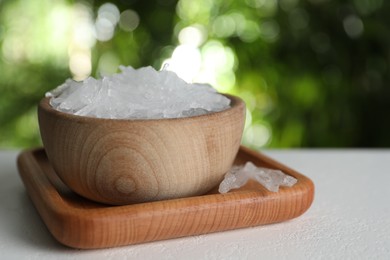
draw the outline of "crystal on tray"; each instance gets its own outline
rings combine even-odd
[[[90,77],[83,81],[79,82],[69,79],[63,84],[50,92],[46,93],[46,97],[51,97],[50,104],[55,109],[63,112],[77,115],[104,118],[127,119],[146,119],[171,118],[195,116],[224,110],[230,107],[230,99],[220,94],[208,84],[190,84],[181,79],[173,72],[165,70],[157,71],[150,67],[144,67],[139,69],[135,69],[131,67],[120,66],[121,73],[116,74],[98,79]]]
[[[226,193],[232,189],[236,189],[241,187],[246,184],[249,179],[255,180],[261,184],[270,191],[275,192],[279,192],[279,186],[284,186],[291,187],[298,181],[295,178],[285,174],[281,171],[272,169],[264,168],[255,166],[252,162],[248,162],[243,166],[233,166],[231,170],[227,172],[224,179],[221,183],[219,187],[219,193]]]

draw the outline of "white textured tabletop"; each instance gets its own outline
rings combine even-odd
[[[303,215],[290,221],[282,223],[198,236],[156,242],[110,249],[94,250],[74,250],[61,245],[52,238],[28,197],[17,171],[16,162],[17,151],[0,151],[0,259],[72,259],[77,258],[100,259],[115,258],[126,259],[390,259],[390,150],[266,150],[266,154],[300,172],[313,180],[316,186],[315,200],[311,208]]]

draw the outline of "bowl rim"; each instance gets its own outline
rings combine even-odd
[[[59,117],[70,120],[82,121],[97,122],[137,122],[142,123],[149,122],[172,121],[183,121],[194,120],[198,119],[201,120],[212,117],[216,117],[220,115],[234,113],[238,108],[245,107],[245,103],[240,97],[228,94],[224,94],[218,93],[230,99],[231,103],[229,108],[223,110],[200,115],[192,116],[188,117],[168,118],[147,119],[125,118],[105,118],[85,116],[68,113],[57,110],[50,105],[49,101],[52,97],[45,97],[41,99],[38,106],[38,110],[42,110],[57,117]]]

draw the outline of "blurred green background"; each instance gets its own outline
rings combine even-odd
[[[314,0],[218,0],[102,1],[0,0],[0,148],[28,147],[41,145],[36,114],[36,104],[45,92],[56,87],[70,77],[80,81],[90,75],[98,77],[116,72],[119,64],[137,67],[151,65],[158,70],[168,60],[171,69],[188,81],[208,82],[220,91],[234,94],[243,98],[247,104],[247,118],[243,142],[255,148],[268,147],[390,147],[390,91],[389,87],[390,43],[390,2],[382,0],[352,0],[348,1]]]

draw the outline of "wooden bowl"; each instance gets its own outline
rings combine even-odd
[[[49,103],[49,98],[42,99],[38,108],[39,123],[42,140],[49,160],[57,174],[68,187],[80,195],[95,201],[109,204],[120,205],[200,195],[205,193],[219,183],[232,165],[239,148],[243,130],[245,117],[245,105],[242,100],[234,96],[226,95],[231,101],[231,108],[223,111],[187,118],[143,120],[105,119],[72,115],[55,110]]]

